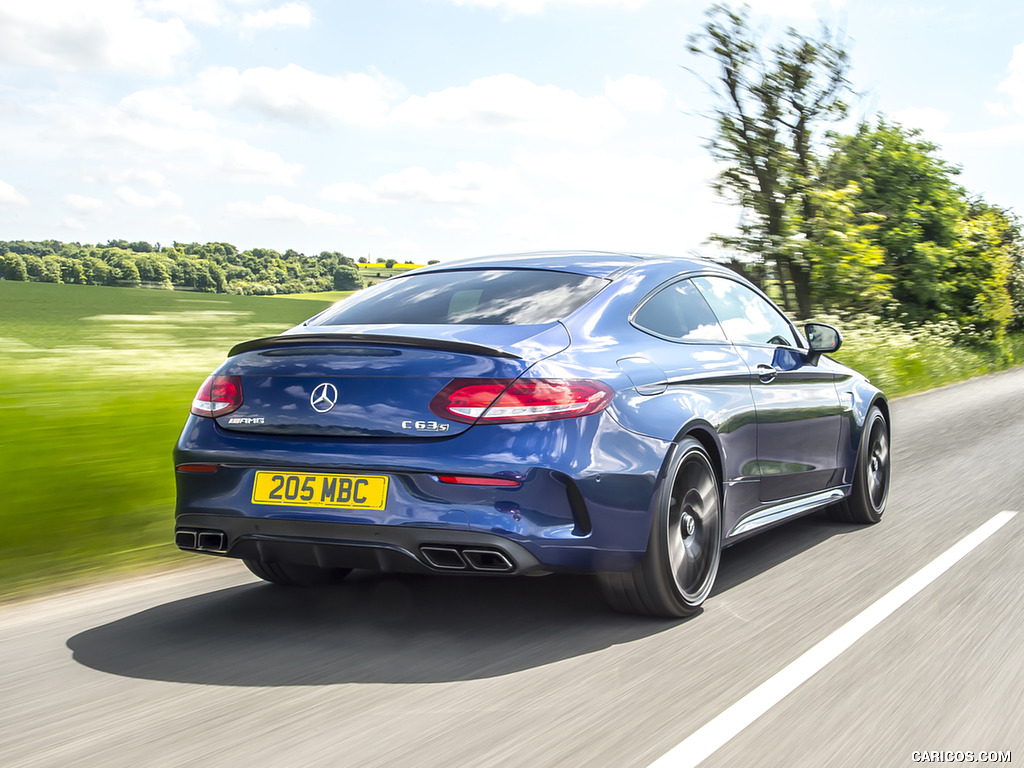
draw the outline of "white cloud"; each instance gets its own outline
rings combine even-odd
[[[28,200],[11,185],[0,179],[0,204],[7,204],[28,205]]]
[[[1009,73],[1006,79],[999,85],[998,90],[1009,95],[1013,107],[1018,114],[1024,115],[1024,43],[1015,47],[1008,69]]]
[[[248,31],[287,28],[305,28],[310,26],[313,17],[312,10],[305,2],[288,2],[274,9],[258,10],[244,14],[241,21],[241,30]]]
[[[165,182],[165,176],[160,172],[151,168],[129,168],[113,172],[109,177],[111,182],[118,183],[122,183],[130,181],[134,181],[146,184],[153,187],[162,187]]]
[[[294,64],[290,64],[281,69],[262,67],[240,71],[232,67],[214,67],[203,71],[199,77],[199,91],[207,103],[230,108],[247,107],[277,118],[299,122],[340,122],[364,125],[379,125],[385,121],[389,107],[388,98],[398,92],[398,86],[392,81],[378,74],[355,73],[339,76],[331,76],[312,72]]]
[[[216,119],[207,112],[196,109],[184,99],[182,95],[171,90],[148,90],[133,93],[121,100],[119,108],[127,116],[169,127],[191,131],[212,132],[216,130]]]
[[[480,224],[476,221],[472,219],[461,217],[454,217],[449,219],[434,218],[425,221],[426,225],[452,234],[461,235],[466,235],[471,234],[480,230]]]
[[[176,17],[189,22],[196,22],[213,26],[219,26],[225,24],[229,18],[229,13],[219,0],[143,0],[142,5],[143,9],[156,14]]]
[[[844,4],[847,0],[743,0],[756,13],[775,16],[804,19],[814,19],[836,13]],[[734,3],[738,6],[742,3]]]
[[[198,222],[193,218],[186,214],[178,214],[167,219],[167,225],[178,231],[199,232],[201,228]]]
[[[353,182],[339,182],[326,186],[321,193],[323,199],[343,204],[348,204],[360,202],[377,202],[379,198],[375,192],[367,186]]]
[[[660,112],[669,93],[666,88],[656,80],[645,76],[627,75],[619,79],[606,82],[605,93],[612,103],[621,108],[634,111]]]
[[[1019,123],[1014,125],[1007,125],[985,130],[946,134],[943,137],[943,145],[989,149],[1007,147],[1019,147],[1024,146],[1024,124]]]
[[[32,0],[28,2],[6,2],[0,5],[0,60],[17,65],[59,70],[107,70],[146,75],[167,75],[174,71],[179,61],[196,42],[180,18],[158,20],[145,16],[135,0]]]
[[[72,193],[64,196],[63,201],[67,206],[78,213],[89,214],[97,212],[102,210],[106,207],[103,201],[97,198]]]
[[[1006,104],[1002,102],[985,102],[985,106],[988,112],[994,116],[999,117],[1006,117],[1010,115],[1010,111]]]
[[[606,94],[589,97],[551,85],[540,85],[511,74],[494,75],[422,96],[415,95],[391,108],[405,92],[401,84],[377,72],[324,75],[291,63],[283,68],[260,67],[241,70],[231,67],[212,67],[200,72],[194,91],[209,108],[250,109],[277,119],[304,124],[350,124],[368,126],[394,125],[420,127],[454,126],[487,132],[506,131],[526,136],[598,143],[619,130],[626,123],[616,104],[626,109],[656,112],[662,108],[668,91],[654,79],[631,74],[606,84]],[[154,98],[151,108],[159,108],[158,100]]]
[[[72,217],[65,217],[61,219],[60,225],[64,228],[71,230],[81,230],[85,228],[83,223]]]
[[[394,241],[384,245],[382,249],[386,252],[406,254],[421,252],[422,248],[416,243],[409,239],[401,239],[403,240]]]
[[[394,109],[391,116],[394,121],[420,127],[451,125],[466,126],[483,131],[508,130],[525,136],[562,139],[591,143],[599,142],[616,132],[625,121],[606,96],[584,97],[571,90],[563,90],[553,85],[540,86],[512,74],[502,74],[478,79],[466,86],[452,87],[423,96],[414,96]]]
[[[399,172],[382,176],[373,186],[373,191],[382,199],[392,201],[404,201],[450,204],[494,204],[502,197],[515,194],[521,190],[518,174],[513,170],[502,169],[478,162],[458,162],[455,171],[445,171],[435,175],[420,167],[411,167]]]
[[[231,181],[243,183],[262,183],[276,185],[293,185],[302,170],[302,165],[287,162],[276,153],[255,147],[242,140],[219,135],[217,121],[208,113],[193,108],[178,91],[143,91],[128,96],[116,107],[90,107],[82,103],[65,106],[55,112],[68,140],[78,143],[85,141],[101,145],[113,142],[123,146],[126,142],[153,155],[170,155],[177,170],[204,176],[219,174]],[[134,159],[136,165],[153,164],[151,157]],[[157,173],[150,175],[150,182],[163,178]]]
[[[114,194],[120,201],[134,208],[149,209],[168,207],[177,208],[182,206],[182,200],[180,196],[170,191],[162,191],[154,196],[148,196],[140,193],[128,186],[121,186],[116,189]]]
[[[584,153],[564,151],[544,154],[519,153],[516,161],[525,181],[543,195],[526,211],[519,211],[507,218],[502,231],[526,247],[589,247],[665,251],[667,243],[677,243],[680,249],[715,231],[730,231],[735,223],[736,209],[719,202],[707,188],[706,181],[713,177],[716,169],[711,159],[703,156],[680,161],[650,153],[628,155],[597,151]]]
[[[894,112],[892,116],[895,121],[904,127],[921,129],[924,133],[934,138],[943,132],[949,123],[951,117],[950,113],[932,107],[918,108],[911,107]]]
[[[324,225],[340,227],[349,227],[355,222],[351,217],[333,214],[329,212],[299,203],[295,203],[277,195],[272,195],[265,198],[262,203],[257,204],[246,201],[230,203],[225,206],[225,211],[228,215],[238,218],[264,220],[311,225]]]
[[[302,165],[285,162],[277,153],[252,146],[242,140],[218,138],[213,145],[204,149],[216,168],[223,172],[231,179],[238,182],[291,186],[295,184],[297,177],[302,171]]]
[[[511,13],[533,14],[541,12],[549,5],[622,7],[629,10],[635,10],[646,4],[647,0],[451,0],[456,6],[471,6],[501,9]]]
[[[477,162],[457,162],[454,170],[433,174],[423,167],[412,167],[382,176],[370,186],[349,182],[336,183],[324,188],[321,195],[326,199],[345,204],[359,202],[451,204],[458,205],[493,205],[505,197],[525,195],[526,191],[514,169],[503,169]]]

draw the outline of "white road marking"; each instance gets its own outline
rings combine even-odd
[[[650,768],[694,768],[825,666],[1005,525],[1017,513],[1005,511],[996,515],[791,663],[692,734],[652,764]]]

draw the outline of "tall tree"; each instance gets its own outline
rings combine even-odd
[[[689,39],[691,52],[711,59],[717,67],[716,81],[711,84],[718,103],[714,110],[716,129],[709,146],[714,157],[725,165],[715,185],[718,193],[735,198],[745,210],[739,236],[719,235],[717,241],[766,260],[774,266],[786,308],[806,318],[812,313],[812,265],[804,244],[816,215],[812,183],[817,171],[815,145],[825,123],[845,116],[847,107],[842,98],[848,90],[847,74],[849,63],[840,35],[823,26],[818,37],[809,37],[791,28],[764,56],[749,19],[749,7],[737,11],[718,3],[711,8],[702,31]]]
[[[812,265],[815,304],[830,312],[854,311],[881,314],[890,309],[894,302],[891,291],[892,277],[884,271],[886,251],[873,237],[884,220],[883,216],[862,210],[860,185],[852,180],[842,189],[812,188],[814,217],[809,220],[804,247]]]
[[[883,218],[871,234],[871,240],[886,250],[883,270],[893,278],[892,293],[898,305],[898,315],[916,323],[955,313],[951,295],[950,272],[956,257],[960,223],[967,215],[967,195],[954,180],[959,170],[938,157],[935,145],[921,139],[918,131],[909,131],[880,117],[875,125],[864,123],[851,136],[833,136],[832,151],[824,164],[820,180],[823,188],[840,189],[852,182],[858,183],[861,191],[855,209],[856,214],[880,214]]]

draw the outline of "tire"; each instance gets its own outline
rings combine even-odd
[[[875,524],[880,521],[885,510],[890,485],[891,469],[891,459],[889,427],[883,414],[877,406],[872,406],[867,415],[864,426],[850,496],[835,506],[835,516],[842,521],[859,524]]]
[[[351,569],[338,568],[329,569],[312,566],[262,561],[245,559],[244,564],[256,576],[271,583],[283,586],[298,587],[307,587],[322,586],[338,583],[350,573]]]
[[[710,458],[699,442],[691,438],[684,438],[674,453],[664,480],[657,493],[648,548],[641,562],[631,572],[600,574],[599,579],[603,593],[612,607],[623,612],[669,618],[683,618],[697,614],[713,586],[719,565],[721,549],[721,504],[718,478]]]

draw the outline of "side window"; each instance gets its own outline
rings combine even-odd
[[[641,329],[676,340],[694,342],[699,341],[726,342],[725,335],[710,307],[690,281],[684,280],[669,285],[648,299],[633,316],[633,323]]]
[[[693,280],[716,314],[729,339],[737,343],[750,343],[798,347],[792,327],[783,315],[771,304],[752,290],[735,281],[717,277],[698,277]]]

